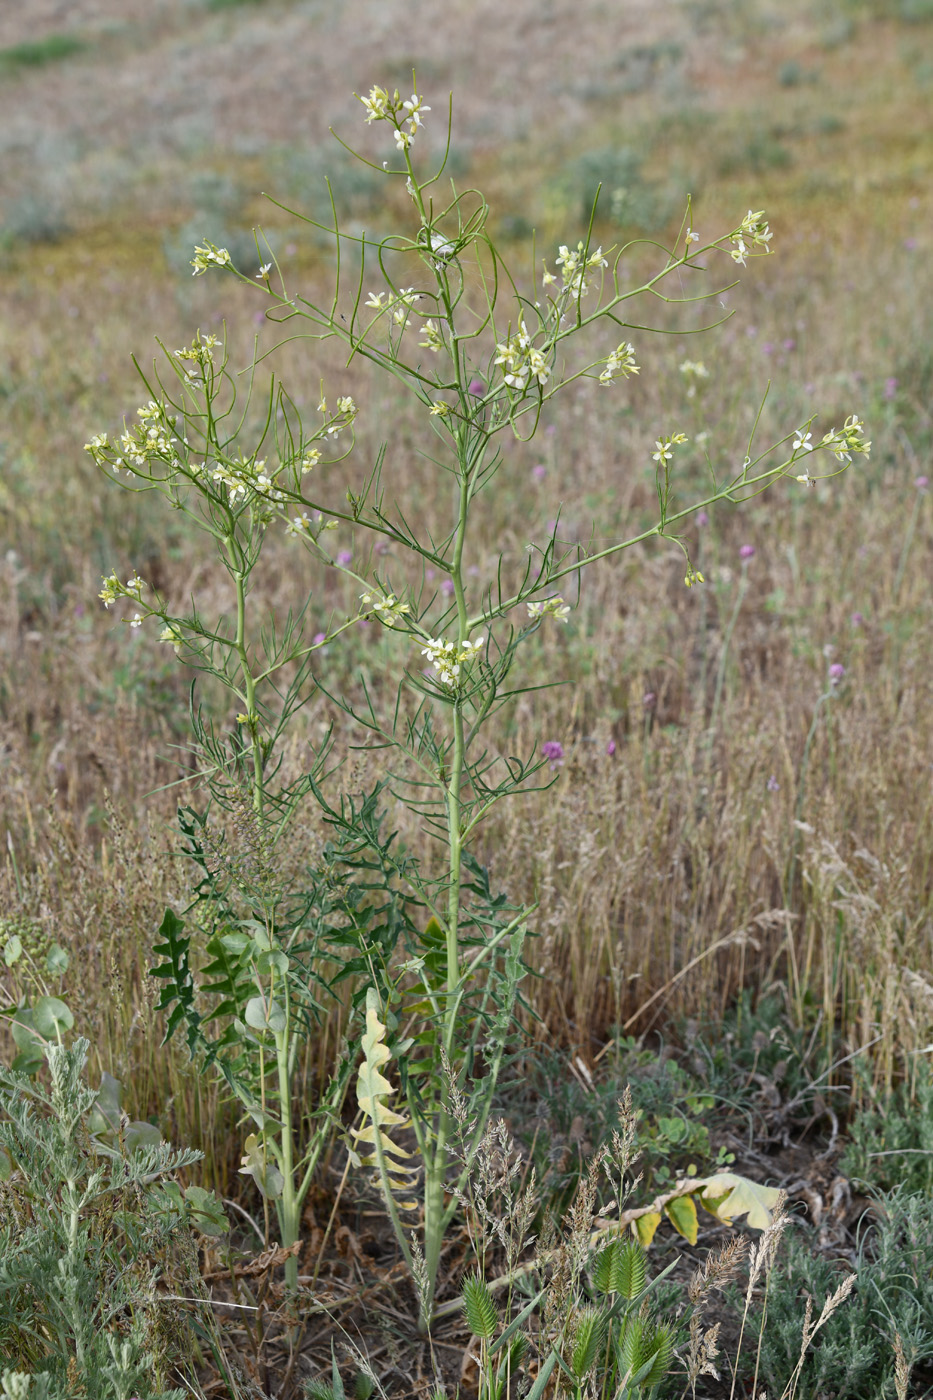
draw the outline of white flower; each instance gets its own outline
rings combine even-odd
[[[261,280],[266,278],[272,266],[271,262],[262,265],[256,275],[256,278]]]
[[[673,454],[670,450],[670,445],[669,440],[656,440],[656,445],[657,451],[652,454],[652,459],[661,464],[671,459]]]
[[[210,266],[232,266],[229,251],[225,248],[218,248],[213,244],[208,242],[205,246],[195,246],[195,257],[189,262],[193,269],[193,276],[204,274]]]
[[[561,596],[558,595],[549,599],[533,602],[528,602],[526,605],[530,620],[552,616],[557,622],[566,623],[569,617],[570,609]]]
[[[792,449],[793,452],[804,451],[810,452],[814,450],[813,446],[810,440],[812,436],[811,432],[804,433],[804,429],[800,428],[797,432]]]
[[[130,626],[135,629],[141,626],[143,619],[142,615],[136,612],[130,622]]]

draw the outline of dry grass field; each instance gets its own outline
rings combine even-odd
[[[410,203],[349,157],[327,129],[381,163],[386,138],[352,94],[416,83],[433,108],[423,136],[426,161],[444,154],[447,94],[453,93],[449,175],[489,200],[491,234],[526,285],[536,259],[583,238],[600,181],[594,243],[628,244],[622,272],[636,283],[677,238],[688,193],[702,235],[766,208],[774,251],[711,303],[681,308],[642,296],[627,313],[642,372],[610,395],[586,380],[546,406],[535,438],[507,443],[494,489],[478,504],[468,562],[476,590],[519,577],[529,540],[599,549],[654,524],[654,440],[684,431],[679,498],[701,501],[708,473],[741,461],[758,413],[758,442],[779,440],[815,415],[814,437],[857,413],[872,441],[871,455],[811,491],[789,478],[740,509],[725,503],[691,517],[684,536],[706,584],[684,589],[682,553],[668,541],[648,541],[579,574],[569,624],[536,633],[517,665],[531,690],[493,719],[488,742],[503,756],[561,745],[552,787],[496,809],[475,853],[510,900],[534,903],[517,1085],[506,1073],[500,1102],[528,1162],[550,1136],[549,1187],[564,1205],[626,1079],[636,1082],[650,1186],[732,1155],[747,1174],[786,1188],[817,1227],[839,1179],[850,1209],[822,1250],[856,1270],[858,1203],[929,1159],[933,1025],[933,122],[933,7],[924,0],[447,1],[400,0],[36,0],[0,11],[0,948],[14,936],[67,951],[67,970],[43,986],[66,1000],[90,1046],[89,1076],[121,1079],[127,1113],[206,1155],[184,1178],[213,1188],[238,1220],[263,1208],[239,1168],[246,1129],[224,1083],[192,1065],[179,1036],[167,1045],[149,966],[163,910],[189,905],[192,874],[179,857],[176,804],[203,802],[189,720],[190,673],[148,630],[124,627],[98,603],[101,576],[138,572],[177,609],[230,610],[229,584],[201,533],[154,494],[121,492],[81,449],[94,432],[117,432],[149,396],[132,363],[206,332],[224,334],[236,369],[278,343],[259,291],[227,276],[190,277],[194,244],[224,245],[252,279],[257,224],[300,294],[330,296],[332,242],[289,210],[329,219],[328,180],[345,230],[381,236],[410,219]],[[274,1269],[250,1293],[259,1328],[218,1341],[241,1358],[235,1379],[198,1338],[202,1393],[295,1394],[352,1335],[387,1395],[431,1394],[434,1374],[477,1394],[462,1327],[428,1363],[397,1316],[410,1309],[375,1196],[355,1186],[335,1124],[306,1211],[301,1276],[326,1279],[328,1306],[300,1336],[282,1323]],[[395,383],[325,342],[294,340],[271,359],[299,409],[314,416],[321,380],[359,404],[355,452],[323,488],[336,511],[386,443],[384,479],[423,537],[445,532],[451,484],[432,464],[425,412]],[[333,724],[332,796],[381,777],[386,758],[323,690],[389,701],[399,660],[392,632],[360,623],[320,652],[319,682],[292,726],[283,762],[296,774]],[[357,613],[354,584],[282,535],[270,541],[254,583],[256,601],[281,616],[309,599],[310,631],[328,633]],[[797,1395],[928,1395],[932,1372],[921,1342],[895,1390],[893,1334],[880,1330],[883,1370],[843,1384],[800,1380]],[[352,1029],[352,985],[303,1051],[302,1084],[320,1086]],[[402,849],[430,862],[435,843],[411,811],[391,802],[387,820]],[[321,819],[309,808],[293,827],[282,860],[321,850]],[[235,1292],[233,1255],[204,1247],[201,1269]],[[236,711],[212,684],[200,692],[218,727],[236,732]],[[4,993],[7,1016],[32,992],[9,957]],[[897,1103],[905,1137],[865,1127]],[[360,534],[341,525],[338,546],[362,559]],[[730,1394],[709,1376],[694,1379],[694,1395]],[[449,1253],[449,1298],[466,1246]],[[677,1366],[669,1394],[691,1393]]]

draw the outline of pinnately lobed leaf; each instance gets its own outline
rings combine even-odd
[[[777,1204],[780,1193],[778,1189],[761,1185],[735,1173],[722,1172],[697,1182],[697,1196],[703,1206],[720,1221],[730,1226],[738,1216],[745,1215],[749,1226],[755,1229],[764,1230],[770,1225],[773,1210]]]

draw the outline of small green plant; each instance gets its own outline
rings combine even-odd
[[[273,377],[259,396],[255,361],[242,389],[224,344],[200,333],[143,377],[150,399],[115,441],[100,433],[87,446],[95,461],[128,490],[155,490],[212,536],[235,605],[230,616],[179,615],[137,575],[104,579],[102,602],[129,601],[131,627],[157,622],[162,642],[225,690],[236,723],[218,723],[193,703],[192,726],[211,805],[181,811],[182,831],[200,881],[196,903],[207,916],[209,965],[196,971],[178,915],[167,912],[159,953],[170,1032],[184,1023],[192,1046],[224,1072],[253,1122],[245,1166],[293,1239],[324,1124],[337,1108],[351,1061],[334,1065],[307,1135],[292,1108],[297,1047],[346,977],[364,1025],[358,1092],[365,1144],[407,1265],[424,1280],[423,1326],[430,1320],[444,1239],[465,1177],[452,1161],[450,1095],[469,1088],[473,1147],[483,1138],[501,1068],[516,1033],[514,1014],[533,904],[516,905],[495,889],[476,852],[477,835],[497,805],[551,783],[552,744],[515,756],[492,751],[484,737],[488,720],[540,683],[519,666],[523,646],[539,628],[565,623],[582,570],[637,543],[663,539],[681,551],[686,587],[703,584],[683,532],[697,506],[748,501],[788,475],[802,485],[839,473],[870,446],[855,415],[814,443],[809,423],[762,450],[749,439],[739,460],[697,500],[682,498],[674,463],[687,439],[675,426],[653,438],[657,519],[648,529],[596,546],[564,544],[559,523],[528,547],[517,567],[502,553],[492,583],[473,583],[470,551],[487,546],[479,503],[502,470],[501,435],[529,441],[553,397],[584,380],[604,394],[640,371],[628,333],[643,321],[632,300],[691,301],[683,283],[703,268],[701,299],[711,296],[704,260],[725,256],[729,272],[770,251],[771,231],[760,209],[705,243],[693,229],[689,204],[677,247],[659,249],[656,272],[634,290],[622,286],[620,252],[594,247],[594,207],[582,235],[524,283],[504,263],[487,230],[489,210],[479,191],[440,193],[444,165],[425,174],[412,157],[429,108],[417,91],[408,100],[375,86],[362,102],[367,122],[387,124],[394,161],[365,161],[407,194],[413,219],[407,231],[374,241],[307,217],[306,222],[333,240],[338,270],[333,298],[315,301],[291,291],[271,246],[256,278],[237,274],[267,300],[270,320],[303,323],[302,335],[342,345],[350,368],[365,360],[413,394],[435,439],[428,455],[451,484],[447,530],[424,537],[416,503],[396,500],[385,445],[361,473],[350,464],[358,406],[351,394],[320,391],[315,418]],[[282,532],[359,592],[359,609],[323,633],[306,636],[304,597],[283,617],[257,617],[254,578],[271,531]],[[297,778],[281,769],[283,739],[314,692],[324,696],[388,756],[385,782],[370,794],[333,796],[326,744]],[[391,694],[365,686],[360,700],[333,689],[320,652],[363,619],[383,627],[396,655]],[[279,878],[280,854],[307,803],[338,838],[335,855],[306,864],[287,890]],[[263,878],[230,877],[212,821],[249,810]],[[383,786],[436,838],[436,859],[414,860],[381,834]],[[400,1118],[414,1135],[425,1243],[419,1264],[404,1216],[413,1196],[413,1172],[400,1170]],[[233,267],[229,251],[207,242],[194,250],[193,274]],[[216,1040],[202,1041],[200,990],[215,998]],[[320,968],[336,951],[339,969],[329,983]],[[701,1187],[672,1191],[656,1213]],[[736,1187],[715,1180],[712,1196],[725,1200]],[[334,868],[340,896],[327,902]]]
[[[64,59],[84,50],[86,46],[84,41],[74,35],[62,34],[51,34],[42,39],[23,42],[0,50],[0,72],[25,67],[36,67]]]
[[[78,1039],[71,1048],[51,1043],[44,1050],[48,1087],[37,1077],[0,1067],[0,1354],[12,1369],[3,1376],[8,1397],[26,1393],[15,1376],[33,1377],[34,1393],[58,1400],[78,1392],[92,1400],[175,1400],[189,1392],[171,1387],[172,1380],[195,1384],[191,1362],[192,1324],[209,1329],[192,1230],[216,1236],[227,1231],[223,1211],[210,1193],[194,1186],[183,1192],[173,1176],[201,1157],[196,1151],[171,1149],[148,1124],[127,1125],[119,1107],[119,1084],[110,1078],[95,1092],[83,1081],[88,1042]],[[178,1313],[183,1299],[189,1311]]]

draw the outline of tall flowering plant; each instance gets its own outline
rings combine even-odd
[[[675,494],[675,464],[686,435],[658,430],[654,454],[658,514],[651,528],[598,549],[561,546],[556,525],[543,544],[530,544],[521,578],[492,590],[472,587],[468,567],[476,500],[494,486],[502,434],[532,439],[546,404],[582,378],[612,393],[640,370],[625,304],[642,293],[659,294],[665,280],[721,253],[729,267],[771,253],[771,231],[760,210],[705,244],[693,229],[689,204],[681,239],[640,287],[622,286],[619,254],[594,244],[594,221],[524,288],[513,278],[487,230],[489,209],[478,190],[434,200],[445,165],[426,175],[415,155],[430,106],[376,86],[361,101],[368,123],[384,124],[390,139],[384,177],[403,183],[412,207],[406,231],[377,241],[308,219],[332,238],[337,255],[335,290],[328,304],[293,295],[272,249],[255,280],[232,267],[228,252],[209,243],[194,250],[193,275],[224,268],[259,290],[274,321],[300,321],[398,380],[420,403],[454,487],[449,522],[441,537],[419,537],[403,504],[390,498],[379,452],[362,488],[337,505],[327,488],[354,445],[355,399],[321,395],[315,421],[306,420],[277,380],[269,383],[258,428],[241,403],[224,344],[199,334],[145,381],[151,398],[115,441],[102,433],[87,445],[96,462],[126,488],[158,490],[212,535],[236,596],[235,618],[205,619],[196,607],[178,616],[137,576],[104,580],[103,604],[129,603],[132,627],[152,622],[182,661],[219,679],[237,700],[237,733],[223,737],[194,705],[192,722],[213,810],[246,800],[261,846],[271,848],[305,802],[317,803],[335,838],[327,859],[296,892],[257,876],[237,904],[233,868],[209,852],[208,812],[182,811],[186,846],[196,865],[209,960],[197,992],[188,957],[191,934],[169,910],[159,948],[169,1031],[185,1026],[190,1046],[224,1072],[253,1122],[243,1166],[277,1210],[284,1246],[297,1242],[301,1207],[326,1129],[354,1072],[362,1122],[349,1146],[359,1164],[373,1167],[405,1257],[419,1286],[425,1326],[432,1315],[441,1248],[510,1043],[530,909],[495,891],[473,848],[483,821],[498,802],[551,780],[548,752],[504,759],[483,746],[486,722],[529,686],[515,672],[521,647],[538,628],[567,622],[564,581],[637,542],[665,538],[682,549],[686,586],[703,584],[680,530],[687,517],[719,500],[742,503],[787,475],[805,484],[837,473],[870,447],[855,416],[814,444],[810,422],[761,452],[750,446],[741,466],[686,505]],[[332,804],[321,778],[326,755],[296,782],[279,781],[278,747],[296,712],[314,689],[322,691],[393,756],[385,783],[440,840],[438,861],[420,864],[382,836],[378,790]],[[250,589],[267,538],[283,532],[359,590],[359,611],[322,637],[304,633],[305,598],[284,618],[255,623]],[[335,990],[322,971],[325,962],[355,979],[361,1038],[310,1115],[294,1105],[296,1047]],[[397,662],[396,699],[384,709],[364,687],[359,698],[334,690],[321,649],[363,617],[387,629]],[[367,534],[375,545],[364,567],[329,544],[337,526]],[[450,1094],[469,1095],[470,1143],[454,1157]],[[594,326],[614,326],[616,347],[596,359],[587,347]],[[360,273],[348,287],[341,252],[352,243]],[[428,569],[445,577],[445,589],[427,599],[422,584]],[[212,1021],[199,1007],[213,993]]]

